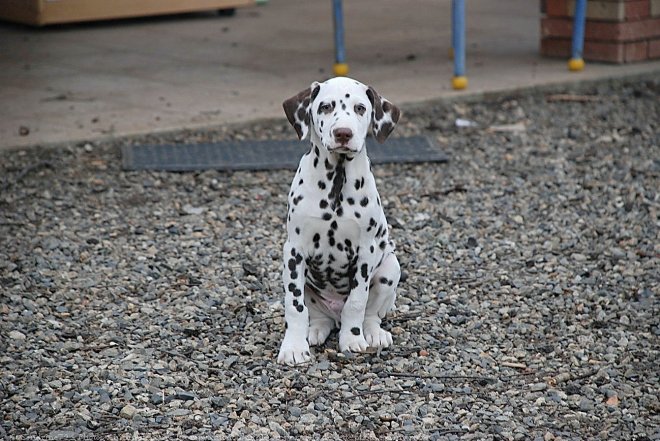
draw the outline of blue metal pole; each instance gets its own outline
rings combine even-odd
[[[348,72],[348,67],[346,63],[344,40],[344,24],[343,15],[342,0],[333,0],[334,37],[335,43],[335,64],[333,68],[335,75],[340,76],[345,76]]]
[[[587,0],[576,0],[575,6],[572,39],[572,49],[571,60],[569,60],[569,69],[573,71],[581,71],[584,67],[584,62],[582,57],[584,41],[586,16],[586,10]]]
[[[452,0],[452,43],[454,59],[454,77],[452,81],[454,89],[464,89],[467,85],[465,62],[466,58],[465,52],[466,48],[465,13],[465,4],[464,0]]]

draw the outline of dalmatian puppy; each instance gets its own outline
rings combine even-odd
[[[311,149],[302,157],[288,197],[287,239],[283,249],[284,257],[283,279],[285,292],[285,311],[286,329],[277,362],[293,365],[311,360],[310,346],[322,344],[334,328],[339,327],[339,350],[361,352],[370,347],[380,348],[392,345],[392,335],[380,327],[384,315],[394,308],[397,287],[400,277],[400,267],[388,234],[388,226],[365,147],[365,140],[370,127],[377,141],[384,142],[399,119],[399,109],[381,96],[371,87],[346,77],[337,77],[321,83],[317,82],[283,103],[286,115],[301,140],[310,135]]]

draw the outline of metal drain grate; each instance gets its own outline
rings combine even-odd
[[[201,170],[252,170],[295,169],[302,155],[309,147],[308,143],[293,140],[289,141],[228,141],[202,144],[127,146],[122,147],[122,163],[125,170],[196,171]],[[447,162],[448,158],[429,138],[421,136],[393,138],[380,145],[372,138],[367,138],[367,150],[372,163],[439,162]]]

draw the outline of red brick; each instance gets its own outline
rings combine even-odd
[[[583,56],[586,61],[593,61],[617,63],[640,61],[650,58],[650,54],[651,50],[656,50],[655,57],[660,57],[660,39],[657,39],[657,47],[651,49],[647,41],[628,43],[604,42],[586,41],[584,45],[584,51]],[[565,39],[545,38],[541,40],[541,53],[543,56],[568,58],[571,56],[571,39]]]
[[[550,37],[565,38],[570,36],[572,31],[572,19],[565,18],[563,19],[546,17],[541,20],[541,38]]]
[[[648,41],[640,41],[638,42],[626,43],[624,47],[624,62],[632,62],[646,60],[648,57]]]
[[[546,0],[546,15],[550,17],[567,17],[573,13],[569,11],[568,0]]]
[[[540,52],[542,56],[553,57],[561,57],[566,58],[570,57],[571,47],[571,41],[567,39],[557,38],[551,38],[547,37],[541,39]]]
[[[625,16],[626,20],[637,20],[649,17],[650,15],[650,0],[640,0],[638,1],[633,1],[625,3],[624,7],[625,9]]]
[[[616,42],[607,42],[585,41],[584,46],[584,59],[590,61],[598,61],[618,63],[623,63],[625,60],[625,56],[624,45]]]
[[[660,59],[660,39],[649,40],[649,47],[648,58],[651,59]]]
[[[600,41],[628,41],[641,40],[660,36],[660,18],[652,18],[643,20],[627,22],[615,22],[593,21],[587,20],[585,28],[585,40]],[[541,20],[541,37],[553,37],[570,38],[572,34],[572,19],[568,18],[552,18],[546,17]]]

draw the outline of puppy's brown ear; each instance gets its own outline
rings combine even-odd
[[[309,88],[302,91],[283,102],[283,107],[288,120],[295,130],[300,140],[304,139],[307,135],[309,131],[310,121],[310,114],[311,104],[318,94],[320,90],[320,85],[318,82],[314,82]]]
[[[372,128],[374,136],[379,143],[383,143],[393,130],[400,117],[400,110],[393,104],[378,94],[370,85],[366,93],[372,105]]]

